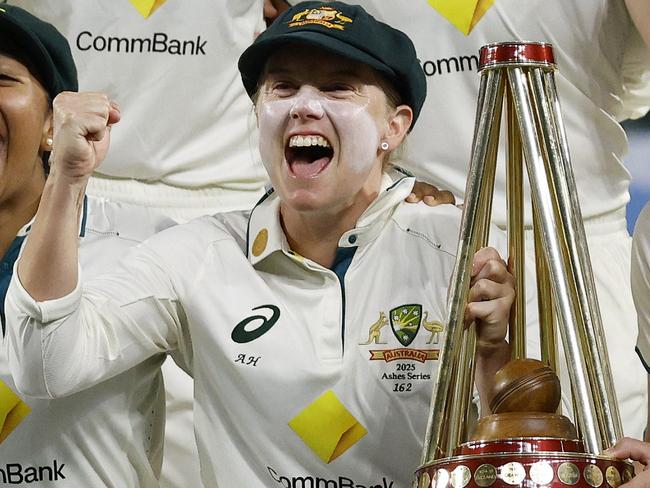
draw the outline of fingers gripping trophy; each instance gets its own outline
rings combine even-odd
[[[554,79],[555,65],[552,46],[547,43],[494,43],[480,49],[480,89],[470,168],[455,270],[450,291],[447,332],[431,406],[422,460],[414,485],[418,488],[474,488],[524,486],[615,488],[633,476],[633,465],[600,454],[622,436],[622,432],[582,221]],[[515,278],[517,296],[511,315],[509,335],[512,359],[498,372],[490,404],[491,415],[480,418],[470,433],[470,405],[473,392],[476,333],[474,326],[464,327],[463,313],[468,299],[472,255],[487,242],[502,115],[507,132],[506,168],[507,182],[509,267]],[[531,191],[540,327],[541,361],[525,358],[525,308],[523,218],[523,167],[527,170]],[[559,413],[560,385],[557,375],[557,343],[555,335],[558,328],[568,365],[576,425]]]

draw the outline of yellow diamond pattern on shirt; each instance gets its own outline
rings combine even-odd
[[[153,14],[158,8],[164,4],[166,0],[129,0],[131,4],[133,4],[140,14],[145,18],[147,18]]]
[[[2,443],[24,419],[31,412],[31,408],[20,399],[4,382],[0,381],[0,443]]]
[[[367,430],[346,408],[337,397],[333,391],[328,390],[309,405],[290,421],[289,425],[302,440],[326,465],[341,455],[367,434]]]
[[[468,35],[474,27],[493,4],[495,0],[428,0],[428,3],[452,24],[464,34]]]

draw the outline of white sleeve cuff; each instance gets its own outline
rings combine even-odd
[[[82,292],[81,283],[81,268],[78,263],[78,277],[75,289],[65,296],[56,299],[43,301],[35,301],[31,296],[23,287],[18,276],[17,268],[18,260],[14,265],[13,275],[8,294],[11,294],[13,299],[18,307],[30,317],[44,324],[58,320],[71,314],[77,309],[81,301]]]

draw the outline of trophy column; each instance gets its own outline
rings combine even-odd
[[[456,261],[449,298],[447,331],[432,399],[422,461],[414,486],[424,488],[557,485],[615,488],[634,473],[630,464],[601,455],[603,450],[613,445],[622,433],[584,231],[554,79],[555,66],[551,44],[512,42],[485,45],[480,51],[480,89],[471,158]],[[512,311],[509,335],[513,360],[497,373],[495,393],[489,405],[493,414],[480,419],[474,432],[467,432],[468,407],[473,389],[475,344],[475,328],[463,328],[464,309],[467,303],[472,259],[476,250],[487,243],[501,119],[504,111],[508,143],[507,157],[509,269],[515,278],[517,297]],[[534,224],[542,361],[525,359],[525,312],[523,222],[523,163],[530,182]],[[557,413],[560,397],[559,381],[555,372],[556,327],[560,333],[569,368],[577,430],[567,418]]]

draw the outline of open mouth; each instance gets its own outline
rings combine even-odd
[[[296,177],[314,177],[321,173],[328,165],[333,158],[334,152],[330,142],[322,136],[318,135],[295,135],[290,138],[285,149],[285,158],[289,165],[290,170]]]

